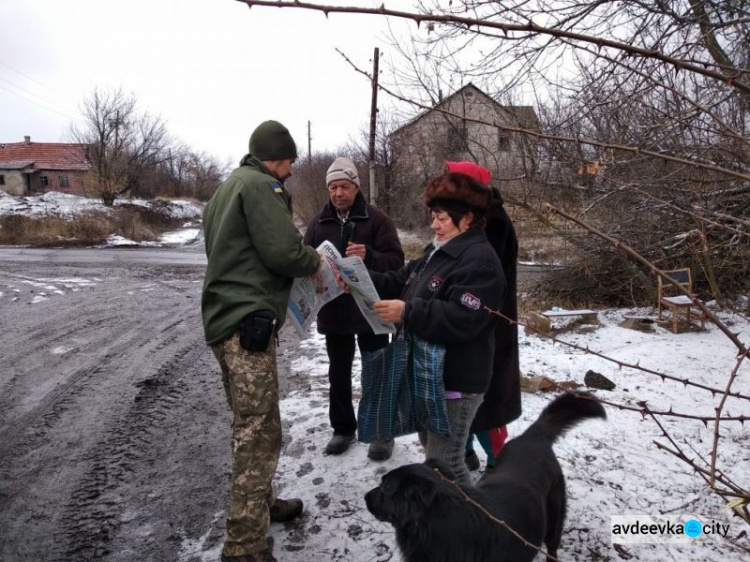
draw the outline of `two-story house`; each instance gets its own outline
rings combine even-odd
[[[535,136],[516,131],[505,130],[494,125],[504,125],[513,128],[539,132],[539,119],[531,106],[507,106],[501,104],[472,84],[468,84],[441,101],[432,109],[423,113],[390,134],[394,185],[389,195],[389,208],[394,219],[404,226],[412,226],[424,221],[425,214],[419,196],[428,181],[443,171],[444,162],[470,160],[491,169],[494,184],[503,192],[513,192],[522,177],[529,178],[535,173],[537,158],[537,140]]]

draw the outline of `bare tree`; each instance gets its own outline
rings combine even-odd
[[[294,167],[292,177],[285,183],[292,197],[294,213],[305,226],[318,213],[329,200],[326,184],[326,173],[329,167],[336,157],[343,154],[325,153],[314,153],[301,159]]]
[[[112,91],[104,91],[97,89],[83,103],[84,126],[72,129],[72,136],[76,142],[89,146],[88,156],[92,164],[93,184],[97,194],[106,205],[112,205],[116,197],[127,193],[138,195],[140,182],[146,171],[165,161],[169,140],[165,124],[161,119],[144,112],[138,113],[136,99],[123,93],[121,89]]]
[[[222,182],[227,176],[231,166],[229,162],[220,163],[215,157],[204,152],[190,152],[189,156],[188,175],[189,179],[187,192],[193,197],[199,200],[206,201],[210,198]]]
[[[144,172],[140,185],[139,191],[142,196],[150,198],[161,196],[181,198],[193,198],[204,201],[208,200],[228,174],[230,167],[230,162],[221,163],[213,156],[204,152],[197,152],[181,146],[168,149],[164,161]]]

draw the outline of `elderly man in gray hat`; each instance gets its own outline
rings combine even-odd
[[[360,256],[369,269],[382,272],[401,268],[404,262],[404,256],[394,224],[383,212],[366,202],[360,191],[360,179],[355,164],[347,158],[337,157],[328,169],[326,177],[329,200],[321,212],[313,218],[306,230],[304,242],[315,247],[326,240],[333,243],[343,256]],[[325,449],[325,454],[336,455],[344,453],[355,439],[357,424],[352,402],[352,368],[355,350],[355,337],[360,351],[373,351],[388,345],[388,335],[376,335],[359,310],[352,296],[345,293],[320,309],[317,320],[317,330],[325,335],[329,364],[329,418],[334,433]],[[368,457],[374,460],[386,460],[392,455],[393,441],[373,441],[368,450]]]
[[[284,186],[297,156],[296,144],[286,127],[275,121],[264,121],[250,136],[249,152],[209,201],[204,211],[203,224],[208,261],[202,294],[202,312],[205,336],[219,363],[227,400],[232,413],[232,472],[226,531],[221,560],[225,562],[275,562],[267,536],[269,521],[288,521],[304,510],[300,499],[280,500],[273,495],[272,480],[279,459],[282,441],[276,358],[277,333],[283,324],[293,278],[314,275],[319,269],[321,258],[314,248],[305,245],[292,220],[291,199]]]

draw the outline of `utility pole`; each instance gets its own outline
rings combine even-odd
[[[370,125],[369,154],[369,175],[370,197],[370,204],[377,205],[378,192],[375,175],[375,150],[376,128],[377,100],[379,65],[379,48],[375,47],[374,52],[374,63],[372,79],[372,95]]]
[[[308,120],[308,162],[311,163],[312,154],[311,149],[311,122],[312,121]]]

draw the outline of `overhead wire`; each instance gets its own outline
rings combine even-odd
[[[0,80],[5,82],[12,87],[26,94],[20,93],[0,84],[1,89],[29,103],[71,119],[78,119],[78,117],[55,103],[48,100],[36,93],[16,83],[5,77],[0,76]],[[50,90],[54,90],[37,79],[27,74],[16,69],[1,60],[0,65],[1,65]]]

